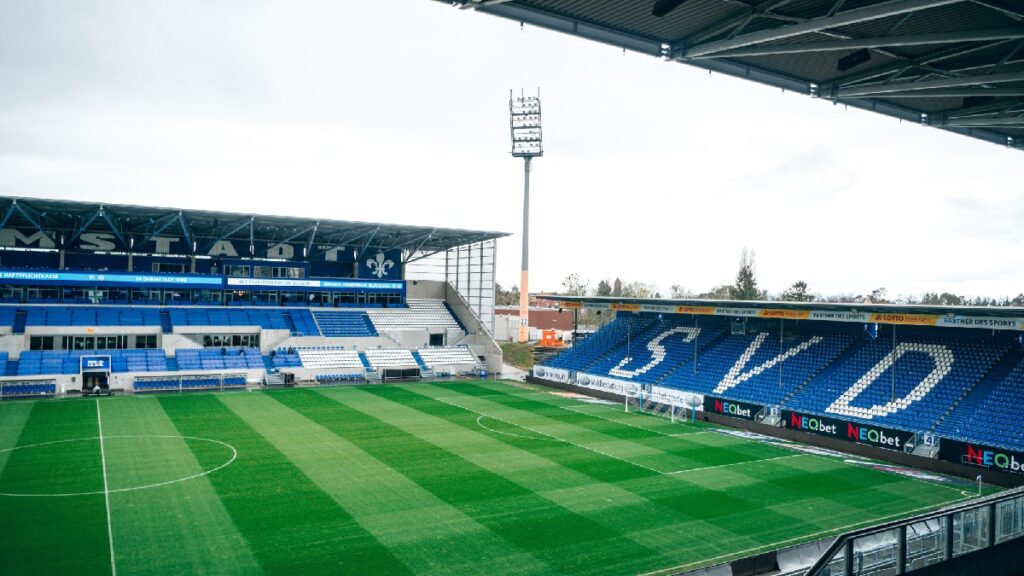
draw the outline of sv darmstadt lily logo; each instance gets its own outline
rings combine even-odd
[[[393,261],[387,258],[383,252],[379,252],[374,258],[368,259],[366,263],[372,274],[379,279],[385,277],[391,268],[395,265]]]

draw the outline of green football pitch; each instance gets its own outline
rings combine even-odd
[[[519,385],[468,381],[271,391],[14,402],[0,403],[0,573],[101,575],[238,574],[317,575],[638,574],[679,571],[821,537],[966,498],[959,488],[853,465],[840,458],[814,455],[722,434],[708,424],[677,422]]]

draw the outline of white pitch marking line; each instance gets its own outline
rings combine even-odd
[[[103,475],[106,516],[112,576],[117,574],[112,530],[112,526],[110,506],[110,495],[105,456],[105,451],[102,428],[102,424],[99,397],[96,400],[97,418],[99,431],[99,439],[101,451],[101,458]]]
[[[800,453],[794,454],[763,459],[745,461],[719,465],[680,470],[664,473],[667,474],[677,474],[691,472],[702,471],[746,464],[753,464],[803,456],[812,456],[811,454]]]
[[[671,434],[621,421],[608,418],[595,414],[577,409],[583,407],[571,406],[558,406],[556,407],[582,415],[588,416],[631,427],[647,431],[664,436],[670,437],[687,436],[698,434],[709,433],[706,431],[682,433],[673,433]]]
[[[612,455],[590,447],[584,446],[568,440],[537,430],[518,424],[513,423],[498,417],[480,412],[476,410],[453,403],[440,398],[433,398],[443,403],[496,420],[536,433],[558,441],[564,442],[582,449],[596,453],[606,457],[614,459],[660,474],[664,474],[664,472],[653,468]]]

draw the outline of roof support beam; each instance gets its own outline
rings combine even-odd
[[[310,253],[310,257],[324,254],[332,250],[342,249],[359,240],[376,233],[377,228],[372,228],[362,229],[354,234],[350,234],[339,239],[330,239],[332,245],[326,249],[320,250],[315,254]]]
[[[762,56],[784,54],[795,54],[811,52],[836,51],[906,46],[985,41],[1024,38],[1024,27],[1008,28],[969,32],[964,31],[941,33],[898,36],[786,44],[741,48],[716,52],[703,56],[695,56],[692,58],[717,58]]]
[[[119,227],[111,217],[109,211],[102,206],[100,208],[100,215],[111,229],[117,239],[125,249],[130,247]]]
[[[991,102],[970,107],[951,110],[944,113],[946,118],[962,118],[983,115],[1003,114],[1014,111],[1017,108],[1024,106],[1024,98],[1018,98],[1014,99],[1004,99]]]
[[[172,224],[176,222],[180,213],[178,214],[170,213],[160,218],[152,223],[156,226],[153,232],[146,236],[144,240],[139,244],[144,244],[153,240]]]
[[[1020,126],[1024,126],[1024,115],[1017,117],[988,117],[966,118],[955,118],[939,121],[934,125],[945,127],[978,127],[1001,126],[1009,126],[1013,127]]]
[[[180,224],[183,236],[187,242],[189,251],[193,253],[196,247],[187,221],[183,211],[178,212],[177,220]]]
[[[905,82],[845,88],[839,88],[833,95],[838,98],[847,98],[880,95],[937,88],[950,88],[974,86],[1009,82],[1024,81],[1024,72],[987,75],[914,82]]]
[[[209,252],[217,243],[248,227],[250,228],[250,242],[252,237],[252,228],[254,217],[249,217],[242,221],[230,224],[222,228],[222,232],[216,233],[212,239],[207,244],[203,246],[200,252],[205,253]]]
[[[66,245],[71,245],[81,236],[92,223],[102,212],[102,205],[92,211],[77,228],[70,238],[66,240]]]
[[[836,27],[859,23],[960,2],[964,0],[895,0],[885,3],[846,11],[830,16],[814,18],[802,23],[750,33],[729,39],[708,42],[689,47],[682,54],[683,58],[693,58],[761,43],[770,42]]]
[[[320,223],[319,219],[311,229],[309,237],[306,243],[304,257],[308,257],[310,255]]]
[[[356,257],[356,261],[357,260],[361,259],[365,253],[369,248],[373,240],[377,234],[380,230],[379,226],[373,229],[371,233],[367,236],[363,242],[361,247]]]
[[[1024,96],[1024,88],[992,88],[988,89],[982,88],[951,88],[945,89],[907,90],[905,91],[885,94],[884,98],[958,98],[981,97],[989,96],[996,97],[1013,97]]]
[[[29,205],[16,199],[12,201],[17,212],[19,213],[35,227],[37,231],[49,240],[55,245],[57,245],[57,243],[47,230],[40,224],[38,217],[32,213],[37,212]]]
[[[900,58],[898,62],[837,78],[827,84],[831,86],[845,86],[872,80],[884,76],[903,73],[908,70],[920,67],[926,67],[937,62],[966,55],[1006,43],[1007,41],[1002,40],[987,44],[973,44],[967,47],[959,46],[944,48],[912,59]]]
[[[409,259],[427,242],[432,239],[433,235],[436,230],[431,230],[430,232],[422,236],[418,241],[414,240],[416,243],[409,251],[407,256],[405,258],[403,263],[408,263]]]
[[[973,3],[1001,13],[1009,17],[1020,21],[1024,21],[1024,10],[1015,10],[1008,8],[1001,4],[988,0],[972,0]]]
[[[0,229],[2,229],[7,223],[14,212],[16,207],[16,201],[12,201],[8,207],[4,215],[0,221]]]
[[[686,40],[690,43],[696,44],[736,29],[740,26],[744,26],[752,19],[758,17],[773,17],[771,11],[781,7],[793,0],[775,0],[759,7],[750,7],[748,12],[740,15],[727,18],[712,25],[706,29],[698,32]],[[676,42],[676,44],[681,44],[684,42]]]

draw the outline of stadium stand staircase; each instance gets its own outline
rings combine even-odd
[[[163,335],[173,333],[173,325],[170,317],[170,313],[165,309],[160,309],[160,322]]]
[[[16,376],[18,373],[19,360],[7,359],[4,374],[6,376]]]
[[[358,357],[363,366],[367,370],[372,370],[373,368],[369,360],[364,353],[358,353]]]
[[[27,312],[22,309],[18,309],[15,313],[12,326],[12,334],[24,334],[27,320]]]
[[[826,365],[822,366],[820,370],[809,377],[801,384],[788,393],[778,404],[784,407],[788,401],[806,387],[809,383],[818,378],[827,378],[830,371],[843,364],[847,358],[857,353],[868,342],[863,340],[854,340],[842,352]]]
[[[680,379],[682,375],[679,371],[685,367],[693,368],[693,356],[675,366],[665,374],[656,380],[653,384],[661,386],[673,386],[672,382]],[[711,350],[729,336],[729,330],[723,330],[717,333],[708,342],[701,342],[698,337],[698,345],[696,353],[698,364],[702,351]]]
[[[431,370],[424,361],[421,355],[416,351],[412,351],[412,355],[417,364],[421,369],[421,370],[426,371]]]
[[[295,322],[292,316],[290,311],[283,311],[282,315],[285,321],[285,324],[288,329],[290,333],[295,334],[297,331]]]
[[[957,399],[929,430],[929,432],[934,432],[946,418],[959,408],[963,415],[972,414],[1024,358],[1024,351],[1011,349],[972,387],[965,391],[963,395]]]
[[[177,358],[173,356],[168,356],[170,357],[166,357],[166,363],[167,371],[173,372],[177,372],[179,369]]]

